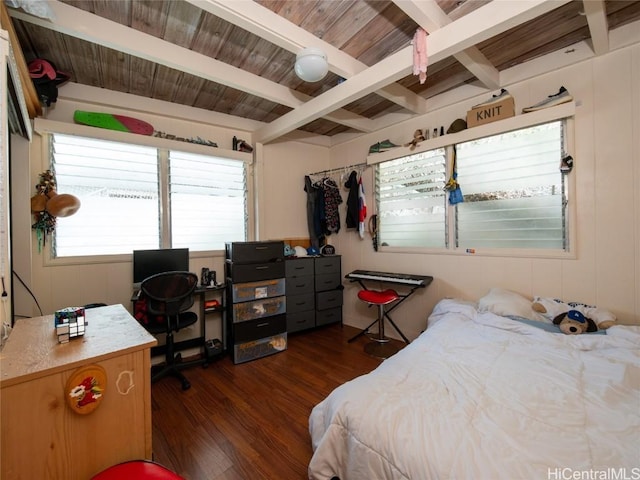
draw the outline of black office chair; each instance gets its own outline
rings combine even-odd
[[[181,355],[174,353],[174,333],[197,322],[198,318],[196,313],[187,311],[194,303],[194,292],[199,278],[193,273],[185,271],[171,271],[157,274],[146,278],[140,286],[147,303],[147,313],[152,316],[158,316],[164,321],[158,322],[150,318],[143,326],[152,334],[166,333],[166,345],[165,364],[152,367],[152,383],[168,375],[174,376],[181,380],[183,390],[189,389],[191,385],[181,371],[194,365],[203,364],[203,360],[198,360],[187,362],[182,362]]]

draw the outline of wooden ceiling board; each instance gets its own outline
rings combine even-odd
[[[606,2],[607,10],[607,18],[610,28],[617,28],[640,19],[640,1],[631,1],[624,0],[620,1],[610,1]]]
[[[182,72],[179,82],[179,87],[174,91],[173,102],[189,106],[193,106],[200,91],[206,82],[207,81],[202,78]]]
[[[185,48],[191,48],[197,31],[199,26],[201,17],[203,12],[191,4],[186,2],[171,1],[167,18],[163,39],[169,42],[176,44]]]
[[[180,88],[178,82],[181,76],[181,72],[167,67],[163,65],[158,65],[152,84],[150,85],[152,93],[152,98],[169,102],[173,100],[176,89]]]
[[[354,1],[350,0],[340,3],[350,4],[350,7],[344,15],[336,20],[325,32],[322,39],[326,42],[335,47],[343,50],[356,58],[350,51],[344,50],[344,46],[362,29],[366,27],[378,14],[378,10],[369,2],[358,0]]]
[[[120,0],[116,1],[108,0],[94,0],[87,3],[91,6],[89,11],[102,17],[110,19],[120,24],[130,26],[131,24],[131,0]]]
[[[157,64],[141,58],[133,56],[129,56],[129,64],[131,69],[129,76],[129,90],[125,93],[146,97],[150,96],[150,86],[152,85],[156,70]]]
[[[351,38],[342,48],[343,50],[369,66],[373,65],[389,55],[389,50],[396,51],[403,46],[409,44],[417,27],[416,23],[411,20],[394,4],[388,2],[387,6],[358,33]],[[393,44],[389,45],[386,43],[393,40]],[[409,34],[404,30],[411,30]],[[399,25],[401,30],[397,31]]]
[[[320,1],[318,7],[310,12],[304,20],[300,23],[300,27],[308,31],[317,37],[326,41],[325,36],[328,31],[330,31],[333,25],[347,14],[348,10],[352,7],[354,1],[334,1],[330,3]]]
[[[276,8],[276,10],[271,10],[296,25],[299,26],[309,14],[319,7],[317,6],[322,3],[322,0],[307,0],[303,1],[297,0],[289,0],[276,4],[268,1],[269,5],[262,5],[268,8]]]
[[[139,0],[132,3],[131,8],[131,21],[130,26],[135,29],[154,36],[162,39],[167,19],[169,3],[155,0]]]
[[[109,68],[103,69],[101,75],[103,88],[116,91],[128,92],[130,88],[129,84],[130,80],[129,72],[131,71],[130,62],[131,56],[109,48],[99,47],[99,65],[109,65]]]
[[[212,58],[218,59],[221,49],[227,44],[229,36],[234,29],[233,25],[211,14],[204,13],[200,26],[199,31],[192,45],[192,50]]]

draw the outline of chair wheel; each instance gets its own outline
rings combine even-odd
[[[182,390],[186,390],[185,391],[191,388],[191,385],[189,381],[187,380],[183,380],[182,383]]]

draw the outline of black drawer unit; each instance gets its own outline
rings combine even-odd
[[[316,326],[326,325],[331,323],[342,322],[343,288],[342,284],[341,261],[341,256],[337,255],[330,255],[315,258],[315,292]]]
[[[232,353],[234,364],[242,363],[286,350],[287,346],[287,306],[285,277],[284,244],[281,240],[268,242],[234,242],[225,244],[225,269],[228,303],[227,301],[228,344]]]
[[[332,256],[306,257],[285,260],[287,311],[287,332],[291,333],[309,329],[318,326],[342,321],[342,313],[343,293],[341,269],[341,257],[337,255]]]
[[[288,305],[287,312],[287,332],[291,333],[315,327],[315,288],[314,265],[314,258],[310,257],[303,257],[285,260],[286,286],[286,293]]]

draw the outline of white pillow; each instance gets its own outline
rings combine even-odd
[[[515,292],[500,288],[491,288],[489,292],[479,300],[478,305],[479,311],[487,311],[502,316],[516,316],[525,318],[531,320],[549,323],[551,321],[532,309],[532,301],[525,297]]]

